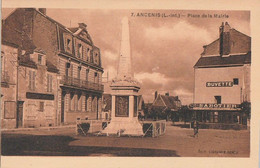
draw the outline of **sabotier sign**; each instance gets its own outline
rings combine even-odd
[[[232,87],[233,86],[233,82],[231,81],[224,81],[222,82],[206,82],[206,87]]]
[[[211,108],[220,108],[235,109],[240,108],[240,104],[223,104],[207,103],[194,103],[196,104],[191,104],[190,107],[193,108],[208,108],[206,109]]]

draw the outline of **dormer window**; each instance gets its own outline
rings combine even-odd
[[[69,39],[67,39],[67,44],[66,49],[69,51],[71,51],[71,40]]]
[[[64,50],[69,53],[72,53],[72,37],[68,34],[65,33],[63,36],[64,36]]]
[[[90,49],[88,47],[87,50],[87,54],[86,52],[87,60],[88,62],[89,60],[89,53]]]
[[[39,54],[38,55],[38,63],[39,65],[43,65],[43,55]]]
[[[79,58],[83,58],[83,48],[81,44],[78,44],[78,56]]]
[[[97,65],[98,61],[98,54],[96,52],[95,57],[95,62]]]

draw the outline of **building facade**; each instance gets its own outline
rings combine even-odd
[[[14,128],[18,125],[16,113],[17,93],[17,88],[16,84],[17,78],[17,67],[16,69],[18,54],[18,46],[10,43],[2,42],[1,51],[1,128]]]
[[[195,110],[197,119],[202,122],[209,123],[246,124],[246,120],[241,108],[241,104],[244,102],[250,102],[250,78],[251,56],[251,38],[233,28],[226,22],[221,25],[219,29],[219,38],[208,45],[203,46],[204,50],[194,67],[195,82],[194,85],[194,100],[193,109]]]
[[[56,94],[54,99],[56,100],[56,125],[76,123],[76,119],[99,119],[101,114],[102,106],[102,94],[104,89],[102,83],[102,77],[103,69],[101,65],[101,58],[99,48],[95,46],[87,30],[87,25],[80,22],[78,27],[68,28],[47,16],[46,9],[42,8],[38,10],[33,8],[19,8],[10,14],[3,22],[3,30],[2,35],[8,42],[16,44],[23,50],[27,52],[34,53],[36,49],[40,49],[44,52],[47,64],[58,69],[57,75],[52,78],[58,84],[52,87],[56,87]],[[36,82],[38,79],[36,76]]]

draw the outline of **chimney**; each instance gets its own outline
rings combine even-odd
[[[79,23],[78,22],[79,28],[83,29],[86,29],[87,25],[84,23]]]
[[[155,90],[155,100],[157,98],[158,94],[157,90],[156,92]]]
[[[227,55],[229,55],[230,51],[230,31],[231,27],[229,26],[228,22],[225,22],[225,25],[224,22],[222,22],[222,24],[219,29],[219,33],[220,35],[219,39],[220,43],[219,46],[220,44],[219,52],[220,56]]]
[[[39,8],[39,12],[40,12],[45,15],[46,15],[46,8]]]
[[[166,91],[165,96],[169,96],[169,92],[167,92]]]

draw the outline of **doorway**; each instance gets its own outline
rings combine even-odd
[[[63,101],[65,101],[65,97],[66,93],[65,91],[62,91],[61,102],[61,124],[65,123],[64,122],[64,109],[65,111],[64,106],[65,102]]]

